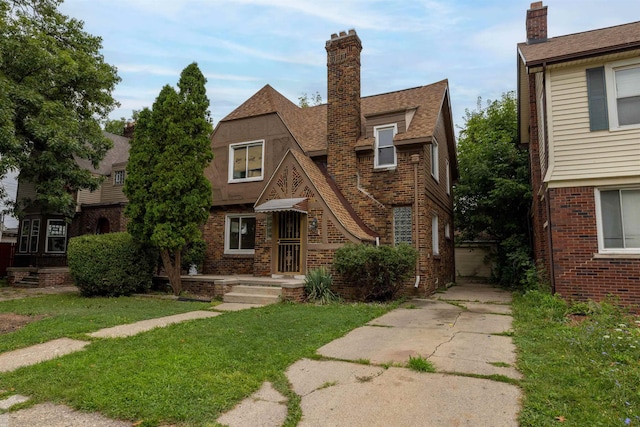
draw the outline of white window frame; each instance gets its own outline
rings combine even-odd
[[[20,240],[18,246],[18,253],[25,253],[29,252],[30,245],[31,223],[31,219],[24,219],[20,225],[21,226],[20,233]]]
[[[439,221],[437,213],[433,213],[435,214],[432,214],[432,251],[434,256],[436,256],[440,255],[439,246],[439,231],[438,229],[439,225]]]
[[[604,239],[604,233],[603,226],[604,222],[602,213],[601,196],[601,191],[640,190],[638,187],[615,187],[613,188],[599,188],[595,189],[596,215],[598,246],[598,253],[603,254],[640,254],[640,248],[605,248]]]
[[[388,124],[384,125],[374,126],[374,136],[375,140],[374,145],[374,169],[392,169],[397,167],[397,153],[395,145],[394,146],[392,142],[393,158],[393,164],[379,164],[379,156],[378,135],[379,131],[384,130],[393,129],[393,135],[392,140],[397,133],[397,124],[393,124]]]
[[[633,68],[640,68],[640,60],[636,58],[629,59],[605,64],[605,81],[607,94],[607,100],[608,116],[610,131],[632,129],[636,129],[640,128],[640,123],[625,125],[619,125],[617,110],[617,98],[615,76],[616,71]]]
[[[445,159],[446,187],[446,191],[447,195],[451,195],[451,188],[450,169],[450,164],[448,159]]]
[[[229,214],[225,216],[224,245],[224,254],[243,254],[250,255],[255,254],[255,242],[254,245],[254,249],[231,249],[230,244],[231,240],[230,239],[231,229],[230,231],[231,220],[239,218],[240,220],[240,226],[241,226],[243,218],[251,218],[256,219],[256,214]],[[257,240],[254,241],[257,243]]]
[[[125,177],[125,170],[118,170],[113,172],[113,185],[124,185]]]
[[[430,151],[431,159],[431,165],[430,165],[432,177],[439,183],[439,151],[437,139],[433,138],[431,145]]]
[[[45,252],[48,253],[66,253],[66,248],[68,233],[68,225],[64,219],[47,219],[46,239]],[[59,251],[50,250],[49,247],[50,231],[50,227],[52,222],[62,222],[64,225],[64,236],[54,236],[57,238],[64,238],[63,245],[63,250]]]
[[[262,181],[264,178],[265,145],[265,140],[256,140],[252,141],[231,144],[229,145],[228,162],[228,183],[237,183],[258,181]],[[236,149],[243,147],[248,148],[252,146],[257,146],[260,144],[262,153],[260,175],[255,177],[241,178],[233,178],[234,164],[234,154]],[[244,165],[248,173],[248,163]],[[249,160],[247,155],[246,162]]]

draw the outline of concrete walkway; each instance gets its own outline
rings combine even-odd
[[[399,425],[441,426],[516,426],[521,396],[520,388],[506,381],[495,381],[500,378],[517,380],[522,376],[515,368],[515,348],[511,339],[510,293],[482,284],[462,284],[426,299],[415,299],[322,347],[317,351],[325,360],[300,360],[289,367],[286,374],[294,390],[301,398],[302,419],[298,426],[376,426]],[[253,426],[280,427],[287,416],[287,399],[274,389],[270,383],[264,383],[262,388],[216,421],[231,427]],[[10,413],[0,414],[0,425],[22,426],[39,425],[64,426],[72,425],[125,426],[131,424],[106,419],[98,414],[81,413],[60,405],[43,404]],[[110,328],[91,334],[95,336],[126,336],[173,322],[217,315],[221,313],[202,311]],[[405,367],[412,356],[430,360],[437,373],[419,373]],[[0,356],[0,369],[11,366],[6,353]],[[231,305],[214,309],[238,310],[243,307]],[[58,344],[57,353],[40,349],[41,354],[60,355]],[[26,398],[20,396],[8,398],[21,402]]]
[[[511,338],[510,293],[482,284],[462,284],[427,299],[413,300],[375,320],[322,347],[317,352],[328,360],[300,360],[289,367],[286,374],[295,392],[301,396],[302,419],[298,426],[385,426],[389,425],[452,426],[518,426],[517,417],[520,407],[521,392],[518,386],[489,378],[520,379],[521,375],[515,368],[516,354]],[[282,425],[286,415],[284,398],[261,399],[255,394],[218,419],[220,423],[233,427],[256,426],[274,427]],[[434,365],[437,373],[421,373],[405,368],[411,357],[423,357]]]

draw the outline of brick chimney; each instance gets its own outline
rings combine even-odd
[[[543,6],[543,1],[540,1],[531,3],[530,8],[527,12],[526,22],[527,40],[527,44],[534,44],[548,41],[547,40],[547,6]]]
[[[356,189],[356,164],[355,143],[361,132],[360,64],[361,42],[355,31],[351,29],[348,33],[332,34],[331,39],[326,42],[328,77],[327,104],[327,166],[329,174],[333,177],[341,191],[350,199],[349,194]]]

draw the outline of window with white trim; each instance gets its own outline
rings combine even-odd
[[[254,254],[255,250],[255,242],[256,220],[255,215],[227,215],[225,223],[225,253],[230,254]]]
[[[397,132],[397,127],[396,123],[391,125],[375,126],[374,129],[375,142],[374,165],[375,168],[391,168],[397,165],[396,151],[393,140]]]
[[[450,168],[450,164],[448,159],[446,159],[445,162],[446,183],[446,191],[447,195],[451,195],[451,187]]]
[[[396,245],[403,243],[412,244],[412,206],[404,206],[402,207],[393,207],[394,243]]]
[[[113,184],[116,185],[123,185],[125,180],[125,170],[117,170],[119,171],[114,171],[113,180]]]
[[[264,163],[264,140],[254,141],[229,145],[229,175],[228,179],[230,183],[241,182],[258,181],[263,179]]]
[[[446,223],[445,225],[444,234],[446,239],[451,239],[450,224],[451,223]]]
[[[437,141],[433,138],[431,145],[431,150],[430,148],[431,156],[431,173],[434,178],[439,182],[439,160],[438,145]]]
[[[47,222],[47,229],[46,246],[45,251],[49,253],[63,253],[66,251],[67,231],[67,223],[61,219],[49,219]]]
[[[440,251],[439,250],[439,246],[438,219],[438,215],[434,213],[432,216],[432,247],[433,255],[439,255]]]
[[[25,219],[22,223],[18,252],[23,253],[31,252],[32,253],[38,251],[38,247],[40,224],[40,219]]]
[[[607,89],[607,97],[609,113],[609,121],[612,128],[621,128],[629,126],[636,127],[640,126],[640,62],[636,59],[632,60],[620,61],[605,65],[605,70]]]
[[[596,191],[599,252],[604,253],[640,253],[640,215],[640,189],[608,189]]]

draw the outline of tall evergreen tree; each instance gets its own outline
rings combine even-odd
[[[19,178],[32,182],[35,186],[36,194],[35,200],[18,201],[14,206],[14,213],[19,215],[24,205],[36,201],[43,212],[63,213],[70,218],[75,212],[74,192],[81,189],[96,189],[101,182],[87,170],[79,167],[76,159],[86,159],[96,167],[112,143],[101,134],[100,121],[105,119],[117,104],[111,94],[119,80],[115,68],[106,63],[101,53],[101,39],[84,32],[82,22],[61,14],[57,9],[63,0],[0,0],[0,178],[11,169],[19,169]]]
[[[201,238],[200,227],[207,220],[211,203],[211,187],[204,175],[204,169],[213,158],[209,137],[212,130],[208,109],[209,103],[205,88],[206,80],[196,64],[192,63],[181,72],[177,91],[168,85],[163,88],[154,103],[152,110],[144,109],[138,115],[134,138],[132,142],[124,189],[129,201],[125,213],[129,218],[128,231],[139,241],[152,243],[159,249],[165,270],[169,278],[174,294],[179,295],[182,289],[180,274],[181,266],[181,253],[185,246]]]

